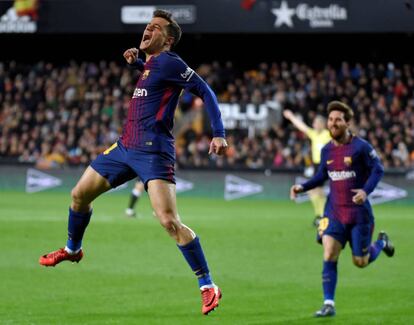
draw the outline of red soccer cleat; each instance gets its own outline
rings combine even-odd
[[[39,258],[39,262],[41,265],[48,266],[53,266],[53,267],[59,263],[66,260],[79,263],[83,256],[83,252],[82,249],[77,253],[72,255],[67,252],[66,252],[64,248],[61,248],[57,250],[48,254],[44,255]]]
[[[201,292],[202,298],[202,314],[207,315],[216,308],[219,304],[219,300],[221,299],[222,295],[220,288],[214,285],[214,287],[210,288],[203,289]]]

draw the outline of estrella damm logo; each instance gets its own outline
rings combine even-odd
[[[348,166],[350,166],[352,163],[352,157],[348,156],[344,157],[344,163]]]
[[[110,153],[111,151],[117,147],[117,143],[114,143],[114,144],[103,152],[104,155],[106,155]]]
[[[142,73],[141,80],[143,80],[147,79],[150,73],[150,70],[144,70]]]
[[[319,236],[323,237],[322,236],[324,232],[327,228],[329,224],[329,218],[327,217],[325,217],[321,219],[319,223],[318,230]]]

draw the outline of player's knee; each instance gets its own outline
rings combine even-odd
[[[353,261],[354,265],[358,267],[359,268],[363,268],[367,266],[368,264],[368,260],[362,259],[358,259],[354,258]]]
[[[337,261],[338,257],[338,254],[333,251],[325,251],[324,254],[324,260],[327,261],[333,261],[331,262]]]
[[[169,230],[174,229],[174,222],[173,224],[172,220],[166,219],[160,219],[160,223],[165,229]]]
[[[71,192],[71,195],[72,201],[76,202],[80,200],[80,194],[77,188],[75,187],[74,187]]]
[[[71,197],[73,202],[77,204],[81,204],[83,201],[83,195],[81,191],[80,191],[78,187],[74,187],[71,192]]]
[[[158,216],[160,223],[163,227],[169,231],[175,229],[175,220],[174,215],[172,211],[166,211],[157,211],[156,214]]]

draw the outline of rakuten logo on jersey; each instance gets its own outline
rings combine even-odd
[[[348,179],[356,177],[356,172],[354,171],[328,171],[328,174],[331,180],[334,181],[339,181]]]
[[[148,94],[147,90],[145,89],[140,88],[136,88],[134,91],[132,98],[142,97],[146,97]]]

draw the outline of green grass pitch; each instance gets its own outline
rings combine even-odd
[[[322,304],[321,280],[322,254],[321,247],[315,243],[315,231],[312,227],[312,210],[309,204],[298,205],[287,201],[237,200],[232,202],[202,198],[178,197],[178,203],[181,219],[199,235],[215,282],[224,290],[220,307],[208,316],[201,315],[200,297],[196,280],[173,241],[152,217],[148,199],[145,194],[138,206],[140,217],[128,220],[123,214],[129,193],[104,195],[95,202],[93,216],[84,239],[85,257],[80,264],[63,263],[54,268],[39,267],[38,259],[41,254],[63,246],[65,242],[69,194],[46,192],[31,194],[12,192],[0,192],[0,245],[1,249],[0,270],[0,324],[255,324],[414,324],[414,220],[413,205],[392,203],[374,207],[376,218],[375,239],[379,229],[387,230],[396,246],[396,256],[388,259],[383,253],[375,263],[362,270],[352,265],[349,247],[344,250],[339,263],[339,276],[336,299],[337,315],[333,320],[312,319],[313,312]]]

